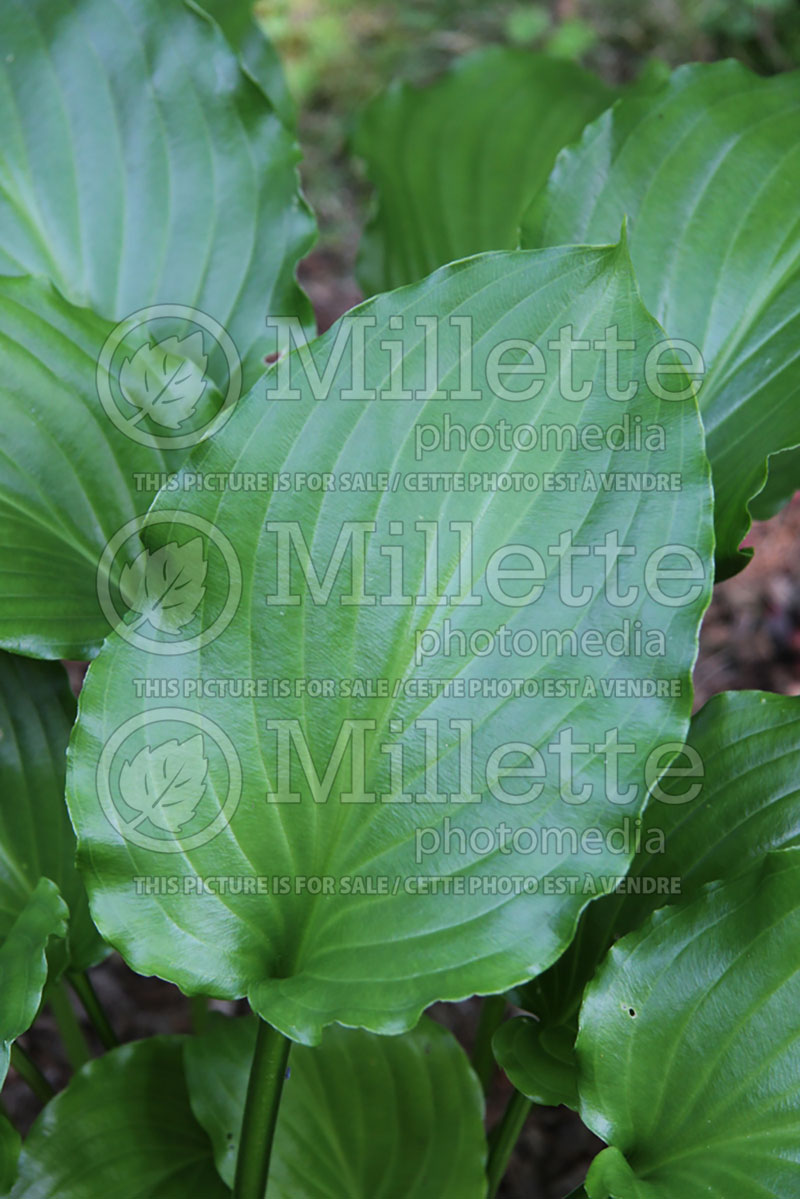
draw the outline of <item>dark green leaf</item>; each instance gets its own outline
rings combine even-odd
[[[7,1073],[12,1042],[30,1027],[39,1009],[48,971],[46,948],[51,937],[66,935],[68,912],[55,884],[43,877],[26,899],[14,909],[3,913],[4,927],[0,936],[0,1084]]]
[[[43,1110],[24,1144],[12,1199],[138,1199],[202,1199],[225,1199],[230,1193],[216,1174],[210,1141],[192,1114],[182,1067],[182,1039],[159,1037],[120,1047],[79,1070],[66,1089]]]
[[[797,1025],[800,985],[797,946],[800,935],[800,851],[775,852],[737,881],[714,884],[691,903],[655,912],[644,926],[615,945],[586,996],[578,1041],[580,1109],[584,1122],[612,1147],[594,1160],[585,1185],[590,1199],[700,1199],[712,1195],[780,1199],[793,1193],[800,1166],[800,1103],[796,1083],[800,1062],[800,1036]]]
[[[709,882],[732,878],[757,864],[769,851],[800,846],[800,699],[758,692],[736,692],[714,696],[692,720],[687,750],[677,758],[645,812],[639,836],[641,846],[620,893],[598,899],[582,915],[576,937],[564,955],[539,978],[524,987],[516,998],[540,1017],[539,1023],[527,1019],[510,1021],[499,1030],[494,1042],[498,1060],[520,1090],[541,1102],[569,1102],[568,1091],[555,1092],[555,1099],[543,1098],[542,1043],[559,1046],[564,1061],[570,1062],[569,1041],[574,1041],[583,992],[614,939],[639,926],[655,908],[693,898]]]
[[[75,839],[64,801],[67,744],[76,707],[64,670],[59,664],[41,663],[0,652],[0,792],[3,798],[0,815],[0,935],[4,935],[43,877],[56,883],[70,914],[67,941],[54,943],[49,954],[52,972],[57,973],[66,965],[82,971],[102,958],[105,948],[91,920],[85,889],[74,864]]]
[[[795,200],[800,190],[800,71],[763,80],[733,62],[679,68],[663,91],[624,99],[588,129],[579,146],[563,153],[540,200],[534,203],[523,228],[523,246],[603,242],[614,236],[624,214],[628,214],[632,257],[645,303],[670,334],[700,348],[708,368],[699,395],[714,477],[718,578],[742,568],[747,556],[736,551],[749,526],[748,503],[763,487],[769,455],[800,443],[800,388],[796,366],[800,319],[800,218]]]
[[[337,1026],[327,1029],[319,1048],[293,1047],[275,1137],[268,1187],[269,1199],[394,1199],[395,1195],[408,1199],[483,1199],[486,1185],[484,1167],[486,1153],[481,1089],[460,1046],[447,1030],[425,1018],[416,1029],[399,1037],[383,1037]],[[210,1033],[187,1040],[184,1052],[190,1099],[195,1116],[210,1135],[220,1176],[232,1186],[247,1083],[255,1040],[256,1020],[213,1017]]]
[[[5,1194],[10,1190],[17,1176],[18,1162],[21,1145],[20,1135],[4,1114],[0,1114],[0,1193]]]
[[[573,65],[520,50],[491,47],[462,59],[448,75],[429,88],[394,87],[373,101],[361,119],[353,144],[377,190],[377,208],[362,241],[358,272],[366,294],[374,294],[418,279],[445,263],[484,250],[516,248],[521,216],[546,179],[558,151],[614,100],[614,93],[595,77]]]

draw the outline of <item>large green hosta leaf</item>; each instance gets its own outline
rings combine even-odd
[[[70,913],[67,941],[54,943],[50,966],[57,971],[66,964],[79,971],[97,962],[103,954],[103,944],[89,916],[87,897],[75,864],[75,839],[64,801],[67,744],[76,706],[63,667],[0,653],[0,792],[4,797],[0,813],[0,911],[0,935],[14,913],[21,911],[42,877],[55,881]]]
[[[178,0],[74,0],[54,6],[45,0],[0,0],[3,46],[0,62],[0,310],[2,317],[4,443],[0,463],[0,645],[39,657],[89,657],[109,630],[96,598],[96,572],[103,548],[118,528],[147,510],[158,484],[135,476],[175,469],[189,446],[209,434],[263,370],[263,355],[273,347],[264,322],[267,314],[297,313],[308,324],[309,306],[294,280],[294,267],[310,243],[312,221],[297,191],[297,146],[260,87],[246,74],[219,28],[199,10]],[[117,322],[129,319],[118,346],[107,340]]]
[[[230,43],[239,56],[246,71],[262,88],[286,126],[292,129],[296,122],[296,113],[278,53],[253,15],[253,4],[248,0],[202,0],[201,7],[215,19]]]
[[[3,910],[3,924],[0,930],[0,1086],[6,1075],[12,1042],[28,1029],[33,1022],[39,1008],[48,972],[46,949],[51,937],[62,937],[66,934],[68,911],[54,883],[43,877],[28,896],[14,908]]]
[[[429,88],[394,87],[374,100],[360,120],[353,148],[365,160],[368,176],[377,188],[376,209],[362,242],[358,273],[368,295],[417,280],[445,263],[484,250],[516,248],[520,221],[525,209],[546,180],[557,153],[614,99],[614,93],[601,81],[573,64],[518,50],[493,47],[462,59],[446,76]]]
[[[112,325],[89,311],[71,306],[46,280],[0,277],[3,359],[0,393],[4,422],[3,451],[0,455],[0,642],[30,655],[85,658],[96,652],[110,626],[98,602],[97,575],[103,550],[117,530],[146,511],[153,498],[153,488],[141,485],[149,471],[159,475],[177,469],[183,454],[134,442],[110,420],[97,399],[95,379],[97,355]]]
[[[702,351],[708,371],[698,398],[707,434],[715,491],[718,571],[723,575],[741,568],[746,559],[736,551],[749,525],[748,503],[763,486],[768,455],[800,443],[800,375],[796,361],[800,328],[800,220],[796,200],[800,187],[800,72],[763,80],[734,62],[680,68],[666,88],[655,96],[625,98],[587,130],[579,146],[562,153],[543,195],[526,217],[523,246],[605,241],[616,232],[624,213],[629,217],[632,257],[645,303],[673,337],[689,340]]]
[[[800,1063],[798,939],[800,935],[800,851],[788,850],[772,854],[738,881],[713,885],[691,904],[656,912],[642,928],[613,948],[584,1001],[578,1042],[580,1109],[583,1120],[612,1147],[594,1160],[585,1185],[589,1199],[695,1199],[712,1195],[780,1199],[794,1192],[800,1164],[800,1103],[796,1082]]]
[[[485,255],[436,273],[418,286],[368,302],[313,345],[319,370],[337,342],[344,355],[315,400],[298,354],[282,360],[266,380],[277,398],[252,397],[191,461],[192,489],[161,493],[144,536],[154,559],[182,555],[202,520],[235,551],[238,567],[211,554],[195,614],[181,633],[142,624],[141,606],[120,625],[89,672],[71,750],[70,807],[97,926],[136,969],[170,978],[186,990],[247,997],[259,1014],[295,1039],[313,1043],[332,1020],[393,1033],[409,1028],[432,1000],[499,991],[542,971],[569,942],[590,880],[624,872],[632,851],[607,844],[608,833],[627,829],[644,801],[647,763],[659,773],[686,732],[698,620],[707,601],[711,529],[707,467],[693,398],[657,400],[643,384],[645,359],[663,351],[663,335],[640,304],[624,247]],[[642,384],[624,407],[606,396],[605,360],[598,349],[576,358],[573,382],[591,393],[581,404],[565,398],[551,341],[568,324],[585,339],[604,339],[612,326],[637,348],[622,352],[620,381]],[[496,350],[516,356],[520,338],[539,343],[542,376],[493,377]],[[404,350],[404,378],[390,377],[389,340]],[[196,490],[197,475],[216,477],[220,490]],[[238,568],[242,601],[225,608]],[[438,324],[438,365],[431,354],[430,320]],[[296,558],[306,545],[310,595]],[[528,399],[497,398],[523,384]],[[578,755],[571,770],[557,768],[567,751]],[[465,321],[472,323],[472,353],[464,348]],[[654,567],[678,571],[657,585]],[[344,340],[355,337],[352,371]],[[664,376],[688,393],[685,376]],[[672,489],[649,490],[657,476]],[[395,399],[401,386],[419,399]]]
[[[85,1066],[40,1115],[23,1146],[17,1183],[11,1192],[13,1199],[97,1199],[102,1195],[120,1199],[183,1199],[194,1194],[203,1199],[223,1199],[231,1194],[215,1171],[211,1142],[192,1114],[182,1067],[182,1038],[159,1037],[124,1046]]]
[[[768,520],[790,501],[792,497],[800,488],[800,449],[794,448],[782,451],[770,457],[767,480],[763,490],[752,500],[749,506],[750,513],[755,520]]]
[[[416,1029],[400,1037],[386,1037],[338,1027],[327,1030],[319,1048],[293,1048],[275,1135],[268,1187],[269,1199],[370,1199],[402,1197],[409,1199],[481,1199],[485,1195],[483,1101],[480,1087],[460,1046],[447,1030],[425,1018]],[[211,1137],[219,1170],[225,1182],[232,1186],[245,1098],[256,1033],[256,1020],[213,1017],[210,1033],[187,1040],[184,1053],[190,1099],[195,1116]]]
[[[4,50],[0,105],[4,140],[0,171],[0,273],[42,274],[73,302],[118,321],[146,305],[161,303],[191,305],[213,316],[232,335],[251,378],[258,375],[268,343],[264,323],[267,313],[309,312],[293,278],[296,261],[309,246],[312,222],[297,193],[298,148],[262,91],[243,72],[216,24],[180,0],[73,0],[55,7],[46,0],[2,0]]]
[[[582,914],[577,935],[565,954],[548,971],[521,990],[520,1001],[538,1016],[538,1021],[523,1016],[502,1026],[493,1043],[498,1059],[517,1087],[540,1102],[576,1104],[576,1072],[573,1048],[583,991],[613,940],[639,926],[654,908],[691,899],[709,882],[730,878],[756,865],[769,851],[800,846],[800,699],[765,693],[734,692],[713,697],[692,720],[687,752],[678,759],[674,776],[660,781],[662,799],[652,799],[645,814],[640,835],[641,846],[620,893],[599,899]]]

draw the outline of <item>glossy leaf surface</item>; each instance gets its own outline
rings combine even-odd
[[[521,989],[517,999],[540,1019],[522,1017],[504,1024],[494,1039],[495,1053],[517,1087],[541,1103],[575,1103],[575,1061],[572,1051],[583,992],[614,939],[640,926],[653,909],[690,900],[709,882],[733,878],[757,865],[772,850],[800,847],[800,703],[796,698],[756,692],[735,692],[714,696],[692,720],[687,750],[676,759],[670,774],[659,782],[659,796],[649,803],[641,827],[641,848],[619,893],[598,899],[582,915],[575,939],[561,959],[540,977]],[[555,1087],[548,1080],[548,1071],[560,1070]]]
[[[311,1049],[298,1045],[292,1049],[275,1137],[267,1191],[277,1199],[389,1199],[401,1195],[410,1199],[482,1199],[486,1191],[482,1092],[464,1053],[449,1031],[425,1018],[414,1030],[399,1037],[381,1037],[361,1031],[334,1027],[326,1031],[320,1046]],[[232,1186],[245,1096],[256,1033],[255,1019],[227,1019],[214,1015],[210,1033],[187,1041],[184,1051],[188,1086],[194,1113],[211,1138],[222,1179]]]
[[[3,54],[0,64],[0,122],[5,132],[0,174],[0,314],[2,318],[4,444],[0,464],[0,516],[6,530],[0,550],[0,645],[38,657],[87,658],[95,653],[110,625],[97,600],[97,575],[102,553],[113,534],[147,510],[164,475],[176,469],[189,447],[214,431],[264,370],[264,355],[273,348],[264,322],[268,313],[296,314],[309,326],[310,306],[294,281],[294,268],[312,239],[313,222],[299,194],[296,171],[299,150],[263,90],[245,71],[217,25],[194,6],[177,0],[75,0],[54,6],[45,0],[2,0]]]
[[[85,889],[75,866],[75,838],[64,800],[67,743],[77,708],[63,668],[57,664],[41,663],[0,652],[0,791],[3,796],[0,819],[0,933],[27,901],[42,877],[54,881],[70,911],[67,940],[54,943],[50,953],[51,967],[56,973],[66,965],[81,971],[96,963],[104,954],[104,945],[91,920]]]
[[[280,470],[295,489],[164,492],[147,518],[150,549],[171,541],[189,524],[204,520],[233,547],[241,572],[241,603],[225,613],[232,573],[215,563],[194,622],[178,635],[122,623],[88,673],[71,752],[70,807],[97,926],[137,970],[169,977],[186,990],[247,997],[258,1012],[292,1038],[313,1043],[333,1020],[389,1033],[410,1028],[431,1001],[502,990],[543,970],[569,943],[589,879],[620,873],[628,858],[605,839],[638,812],[644,798],[648,760],[663,769],[688,726],[688,673],[709,585],[710,497],[699,422],[693,398],[657,400],[644,386],[644,361],[664,339],[639,302],[624,247],[483,255],[400,293],[370,302],[313,344],[319,370],[338,339],[363,331],[365,348],[331,368],[325,398],[315,399],[299,353],[283,360],[266,379],[276,398],[253,397],[191,462],[192,473],[238,480]],[[120,793],[121,771],[138,754],[201,732],[210,782],[192,820],[173,837],[144,821]],[[566,398],[550,341],[569,322],[587,339],[603,337],[612,323],[637,346],[621,364],[627,381],[642,383],[625,411],[644,436],[619,447],[621,406],[606,393],[605,361],[591,351],[573,377],[590,389],[582,405]],[[497,345],[528,337],[543,346],[543,386],[526,400],[500,398],[488,363]],[[528,426],[532,450],[484,446],[486,430],[509,417]],[[403,341],[405,386],[418,400],[388,398],[386,340]],[[443,444],[445,411],[482,448]],[[432,313],[440,326],[438,372],[432,374],[424,333]],[[583,756],[571,779],[559,772],[559,750],[572,739]],[[581,484],[566,495],[537,481],[569,469]],[[618,579],[626,604],[608,582],[607,552],[625,546]],[[516,471],[536,480],[526,494],[491,482]],[[475,351],[466,357],[452,316],[471,319]],[[656,653],[624,639],[638,625],[655,633]],[[653,490],[640,481],[657,473],[681,481],[674,490]],[[459,399],[464,362],[472,362],[474,399]],[[573,548],[582,565],[569,583],[562,562]],[[541,654],[529,635],[542,627],[555,632]],[[383,387],[382,399],[347,398],[356,371],[356,395]],[[462,479],[445,491],[428,486],[433,477]],[[436,385],[451,393],[446,403],[429,395]]]
[[[25,902],[11,913],[4,913],[6,924],[0,942],[0,1080],[4,1079],[8,1068],[11,1043],[29,1028],[38,1012],[48,972],[46,949],[51,937],[63,937],[66,932],[67,909],[54,883],[43,877]]]
[[[523,246],[607,241],[628,215],[632,257],[645,304],[673,337],[684,339],[701,350],[707,371],[699,396],[714,478],[719,578],[741,569],[747,559],[736,551],[749,526],[748,503],[763,487],[769,455],[800,443],[800,376],[797,369],[797,346],[800,333],[800,218],[795,200],[800,189],[800,71],[764,80],[733,62],[679,68],[665,89],[653,95],[627,97],[588,128],[579,145],[562,154],[544,192],[525,219]]]
[[[183,1199],[194,1194],[205,1199],[223,1199],[231,1194],[215,1170],[210,1140],[192,1115],[182,1065],[182,1039],[159,1037],[123,1046],[88,1064],[74,1076],[67,1088],[46,1106],[24,1143],[12,1199],[98,1199],[102,1194],[122,1199]]]
[[[715,1194],[777,1199],[792,1193],[800,1164],[800,1109],[795,1082],[800,1061],[800,1039],[796,1018],[800,987],[796,948],[800,931],[800,852],[790,849],[773,854],[738,881],[713,885],[692,903],[656,912],[643,927],[614,946],[584,1001],[577,1047],[580,1069],[581,1116],[611,1147],[594,1160],[585,1185],[589,1199],[688,1199]]]

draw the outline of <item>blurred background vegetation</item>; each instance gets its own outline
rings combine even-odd
[[[257,0],[255,14],[279,51],[300,116],[299,135],[305,153],[304,186],[320,223],[320,244],[303,274],[325,324],[359,298],[352,276],[352,263],[368,200],[368,191],[347,151],[347,137],[357,114],[370,97],[397,78],[424,84],[439,75],[452,59],[488,44],[509,44],[577,61],[614,83],[633,79],[649,59],[658,58],[673,66],[688,61],[736,57],[760,73],[773,73],[800,65],[800,3],[796,0],[550,0],[544,4],[491,0]],[[312,294],[326,287],[331,294]]]

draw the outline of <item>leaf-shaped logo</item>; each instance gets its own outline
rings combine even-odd
[[[124,398],[140,412],[138,419],[146,415],[161,427],[175,430],[194,413],[207,385],[206,373],[208,362],[204,349],[202,332],[197,331],[182,339],[172,335],[154,344],[147,342],[140,347],[134,355],[123,362],[119,376],[119,385]]]
[[[122,597],[129,608],[139,614],[138,624],[148,621],[153,627],[163,632],[176,633],[192,620],[205,592],[204,582],[207,571],[207,562],[204,556],[202,538],[198,536],[183,544],[171,542],[155,551],[142,550],[133,562],[124,566],[120,576],[119,586]]]
[[[128,826],[134,828],[147,819],[160,829],[173,834],[180,832],[185,824],[193,817],[206,789],[208,761],[204,754],[203,735],[198,733],[181,742],[171,739],[153,748],[146,746],[137,753],[131,761],[125,761],[120,772],[119,784],[121,796],[125,803],[140,814]]]

